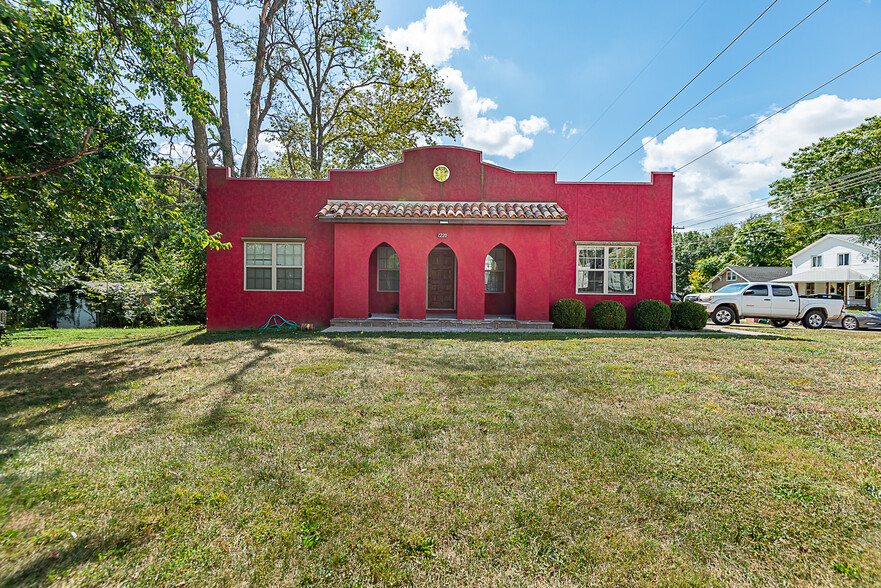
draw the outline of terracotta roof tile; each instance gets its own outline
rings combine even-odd
[[[568,221],[568,214],[555,202],[450,202],[404,201],[331,200],[315,215],[319,220],[348,221],[357,222],[361,219],[375,219],[382,218],[391,223],[400,218],[400,222],[417,222],[421,219],[430,220],[450,219],[454,221],[483,222],[517,221],[535,224],[560,224]]]

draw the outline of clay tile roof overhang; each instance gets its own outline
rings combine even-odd
[[[511,224],[548,225],[565,224],[568,220],[568,215],[556,202],[464,202],[329,200],[316,216],[319,221],[330,222],[371,223],[427,223],[436,224],[444,222],[451,224]]]

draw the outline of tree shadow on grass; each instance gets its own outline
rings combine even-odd
[[[211,434],[220,430],[226,430],[237,427],[242,423],[228,408],[231,399],[245,392],[247,385],[242,381],[245,373],[260,363],[269,359],[280,351],[279,347],[267,344],[265,338],[255,338],[251,340],[251,348],[257,352],[255,356],[239,365],[236,369],[229,372],[220,379],[209,386],[223,386],[225,390],[214,403],[207,413],[198,420],[193,426],[193,430],[200,435]]]
[[[637,331],[604,333],[593,330],[573,331],[552,330],[528,332],[482,332],[454,331],[432,332],[402,331],[359,331],[328,333],[321,331],[309,331],[247,329],[243,330],[205,332],[190,338],[184,345],[209,345],[214,343],[252,340],[289,342],[317,340],[324,340],[343,349],[346,343],[355,340],[382,338],[409,340],[417,339],[428,340],[454,340],[499,342],[516,341],[541,341],[604,338],[638,338],[642,339],[665,338],[700,339],[704,338],[723,339],[776,340],[782,339],[795,340],[804,340],[787,333],[744,334],[706,331],[702,332],[676,331],[650,332]],[[352,351],[362,352],[360,348]]]
[[[110,536],[98,536],[94,535],[79,537],[71,544],[62,549],[42,554],[32,559],[8,575],[0,577],[0,588],[15,588],[27,585],[43,585],[49,582],[50,576],[54,576],[94,560],[105,559],[109,556],[121,557],[139,542],[139,538],[134,532],[126,534],[118,534]]]
[[[133,382],[178,369],[179,365],[157,366],[146,359],[142,362],[132,362],[132,357],[119,353],[130,348],[160,343],[187,336],[187,332],[166,336],[140,338],[113,343],[34,351],[15,355],[10,362],[12,369],[0,369],[0,463],[11,458],[20,448],[53,439],[50,427],[81,416],[99,416],[114,412],[109,406],[110,397],[119,390],[127,387]],[[136,405],[115,412],[143,410],[155,400],[155,395],[138,398]],[[63,361],[56,365],[46,365],[49,361],[59,358]],[[83,357],[68,357],[78,353]]]
[[[22,368],[49,360],[79,353],[94,352],[113,350],[120,350],[130,347],[140,347],[169,341],[185,337],[203,330],[198,328],[191,330],[167,335],[118,339],[114,339],[104,343],[80,344],[74,342],[66,343],[64,347],[55,347],[39,348],[26,351],[4,354],[0,355],[0,372],[6,367]]]

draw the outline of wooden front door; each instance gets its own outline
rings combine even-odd
[[[454,252],[448,247],[437,247],[429,253],[427,273],[427,308],[431,310],[455,310],[456,259]]]

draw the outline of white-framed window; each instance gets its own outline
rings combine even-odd
[[[859,299],[866,299],[868,290],[867,283],[865,282],[856,282],[854,288],[854,298]]]
[[[806,283],[805,288],[805,294],[807,295],[811,295],[815,294],[815,283]]]
[[[398,292],[400,280],[400,263],[398,255],[392,247],[388,246],[380,246],[377,250],[377,292]]]
[[[597,244],[585,243],[577,246],[576,275],[576,293],[584,294],[631,295],[635,294],[636,259],[636,244]]]
[[[849,265],[849,262],[850,258],[849,253],[842,253],[838,254],[838,266],[845,266]]]
[[[816,255],[811,257],[811,267],[822,267],[822,256],[820,255]]]
[[[505,293],[505,278],[506,256],[507,249],[503,246],[498,246],[491,250],[485,259],[485,293]]]
[[[244,289],[256,291],[304,291],[304,239],[267,240],[259,239],[243,239],[245,248],[245,280]]]
[[[726,274],[726,276],[725,280],[728,282],[736,282],[738,278],[737,279],[737,275],[733,272],[729,270]]]

